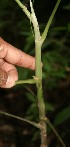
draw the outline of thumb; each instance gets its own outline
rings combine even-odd
[[[14,86],[15,84],[15,80],[13,76],[12,75],[8,75],[7,81],[5,85],[2,86],[2,88],[10,88]]]
[[[1,88],[10,88],[13,87],[15,85],[15,82],[18,79],[18,77],[17,78],[14,78],[13,74],[10,73],[9,71],[8,73],[4,69],[0,68],[0,86]],[[13,71],[13,70],[12,71]],[[13,73],[13,72],[12,73]]]

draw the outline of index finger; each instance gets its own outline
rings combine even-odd
[[[18,49],[5,41],[1,38],[0,39],[0,58],[3,58],[8,62],[12,64],[13,64],[27,68],[34,70],[35,68],[35,58],[23,52],[19,49]]]

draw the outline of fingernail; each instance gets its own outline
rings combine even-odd
[[[8,79],[8,75],[6,71],[4,69],[0,68],[0,87],[3,87],[1,86],[6,85],[7,79]]]
[[[6,83],[5,88],[10,88],[14,86],[15,84],[15,80],[13,76],[9,75]]]

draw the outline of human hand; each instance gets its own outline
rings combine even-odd
[[[6,42],[1,38],[0,39],[0,69],[4,69],[6,71],[5,74],[6,79],[7,77],[7,82],[6,80],[5,84],[0,84],[0,87],[5,88],[10,88],[14,86],[15,85],[15,81],[19,80],[18,79],[18,73],[16,67],[13,65],[17,65],[22,67],[27,68],[34,70],[35,68],[35,58],[27,54],[16,48],[10,44]],[[3,73],[1,72],[0,72],[1,74]],[[6,73],[7,71],[7,75]]]

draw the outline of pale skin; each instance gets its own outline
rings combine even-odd
[[[23,52],[19,49],[18,49],[5,41],[0,37],[0,68],[4,69],[8,74],[8,78],[6,84],[1,87],[4,88],[10,88],[14,86],[15,85],[15,81],[19,80],[18,79],[18,74],[17,70],[15,66],[16,65],[26,68],[28,68],[32,70],[36,69],[35,68],[35,58]]]

